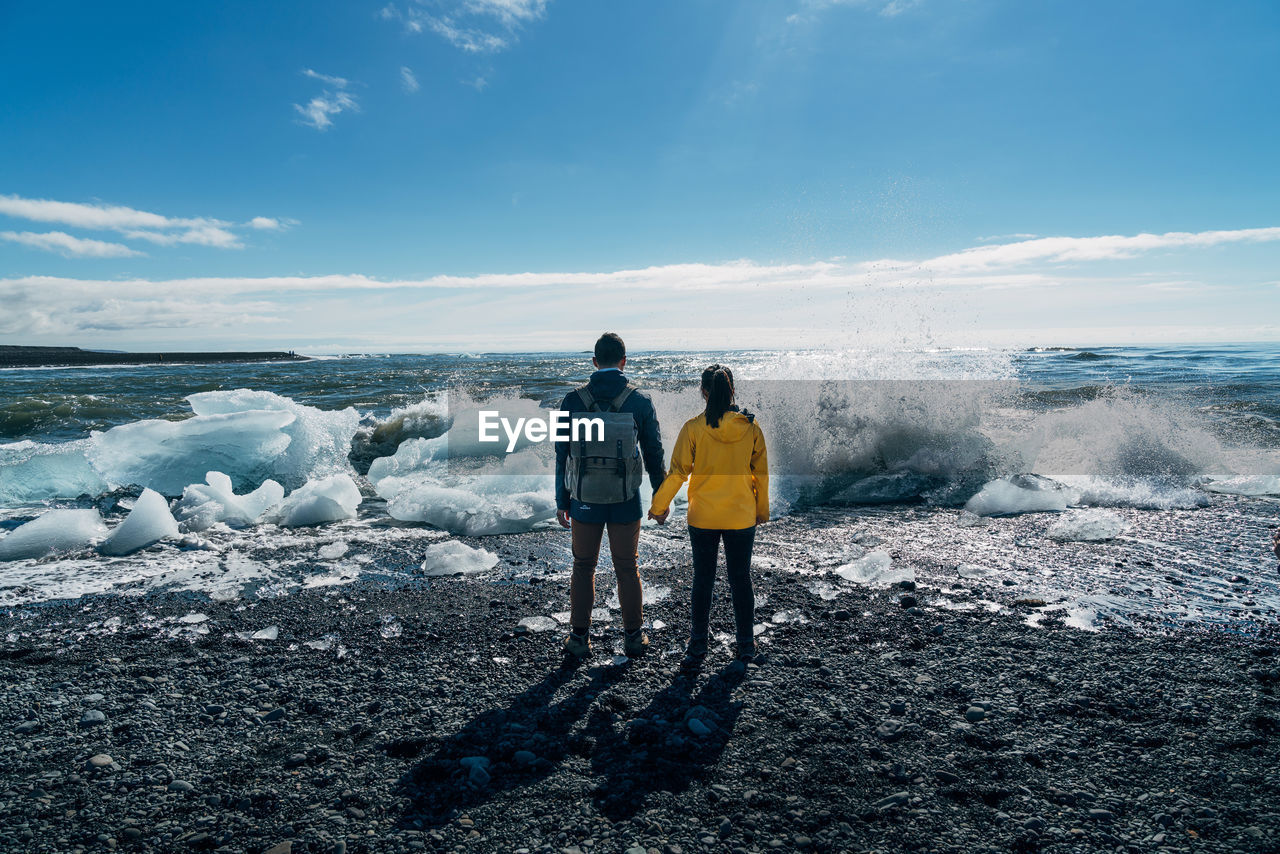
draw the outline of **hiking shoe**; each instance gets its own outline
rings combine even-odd
[[[691,638],[686,648],[685,655],[680,667],[687,669],[695,669],[700,668],[706,657],[707,653],[707,640],[704,638]]]
[[[643,631],[639,629],[633,632],[626,632],[624,636],[624,654],[629,658],[635,658],[643,655],[648,651],[649,645],[649,640],[647,636]]]
[[[571,655],[579,659],[587,658],[591,652],[591,648],[589,638],[587,634],[580,634],[571,631],[564,643],[563,649],[566,655]]]

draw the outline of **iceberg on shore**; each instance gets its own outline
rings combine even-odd
[[[1104,510],[1091,509],[1071,512],[1051,525],[1045,533],[1051,539],[1063,542],[1100,542],[1113,539],[1125,531],[1128,526],[1124,519],[1116,513]]]
[[[159,493],[146,488],[125,520],[115,528],[98,549],[104,554],[115,556],[125,555],[144,548],[166,538],[176,538],[179,534],[178,525],[170,511],[168,503]]]
[[[1021,474],[1013,477],[997,479],[989,482],[965,504],[964,509],[978,516],[1009,515],[1033,512],[1062,511],[1079,500],[1078,493],[1052,479],[1032,474]]]
[[[351,477],[345,474],[338,474],[323,479],[310,481],[289,495],[268,518],[282,527],[297,527],[317,525],[355,517],[357,508],[362,499],[359,489]]]
[[[240,495],[235,494],[230,476],[218,471],[206,472],[206,482],[188,485],[174,509],[183,531],[194,533],[203,531],[220,522],[236,527],[253,525],[269,510],[279,504],[284,499],[284,488],[274,480],[267,480],[251,493]]]
[[[303,405],[272,392],[241,390],[197,393],[187,398],[194,415],[178,421],[155,419],[138,421],[94,432],[87,438],[55,445],[25,441],[0,446],[0,502],[10,504],[101,494],[115,488],[131,486],[149,488],[168,496],[178,496],[188,485],[199,482],[209,470],[223,472],[241,489],[272,479],[291,489],[301,487],[310,478],[350,470],[348,458],[361,415],[353,408],[330,411]]]
[[[423,573],[429,576],[440,576],[458,574],[471,574],[491,569],[497,565],[499,559],[495,554],[482,549],[475,549],[455,540],[450,540],[434,544],[427,547],[422,567]]]
[[[75,551],[89,547],[108,533],[105,523],[96,509],[58,509],[48,511],[39,517],[18,527],[0,541],[0,561],[8,561],[43,557],[50,554]]]

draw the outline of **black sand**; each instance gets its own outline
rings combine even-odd
[[[529,565],[526,544],[549,534],[482,541],[525,581],[441,578],[390,591],[372,583],[221,603],[178,597],[119,598],[11,609],[0,616],[0,670],[7,688],[0,703],[0,851],[455,851],[638,852],[895,851],[1280,851],[1280,661],[1273,624],[1248,636],[1220,630],[1082,632],[1049,620],[1039,629],[1024,624],[1025,609],[1001,613],[933,609],[924,585],[916,609],[903,608],[902,590],[847,590],[828,602],[810,593],[803,575],[757,570],[761,622],[784,610],[804,617],[772,628],[764,658],[746,667],[716,649],[698,674],[679,671],[689,567],[647,571],[647,582],[674,589],[646,615],[664,621],[649,657],[614,664],[617,624],[598,627],[595,657],[578,668],[561,667],[560,631],[517,632],[517,622],[567,598],[564,580]],[[206,636],[166,638],[156,620],[196,611],[209,615]],[[278,625],[277,640],[243,641],[232,636]],[[729,626],[729,603],[718,597],[712,628]],[[326,651],[303,645],[333,631],[341,635]],[[66,632],[99,625],[68,646]]]

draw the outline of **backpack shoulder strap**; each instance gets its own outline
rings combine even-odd
[[[609,405],[610,411],[617,412],[621,411],[621,407],[629,397],[634,389],[628,385],[622,392],[611,401]]]
[[[587,385],[583,385],[575,390],[586,410],[592,411],[596,410],[597,402],[594,397],[589,391]]]

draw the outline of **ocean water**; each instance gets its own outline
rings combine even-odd
[[[1279,600],[1267,529],[1280,518],[1280,349],[1272,344],[1166,348],[679,353],[633,354],[626,373],[654,396],[668,449],[682,421],[698,412],[697,375],[713,360],[734,368],[742,402],[758,416],[770,443],[774,517],[790,539],[763,546],[762,559],[814,576],[815,595],[857,573],[824,562],[822,543],[846,542],[849,561],[865,558],[867,537],[882,541],[896,568],[946,588],[1035,591],[1083,628],[1153,616],[1162,621],[1241,624],[1274,621]],[[550,447],[529,444],[506,456],[474,443],[475,410],[495,406],[525,414],[547,409],[590,374],[589,354],[350,355],[297,363],[0,370],[0,557],[19,526],[54,510],[95,510],[108,531],[122,524],[145,487],[167,498],[183,531],[131,555],[105,557],[93,525],[32,547],[8,544],[9,560],[0,562],[0,604],[14,606],[97,593],[132,595],[163,589],[210,596],[286,595],[297,588],[338,585],[360,578],[402,579],[451,571],[517,572],[461,552],[434,567],[424,566],[425,549],[449,539],[481,552],[522,537],[553,567],[565,556],[554,535]],[[931,607],[970,607],[942,596]],[[649,538],[659,557],[669,541]]]

